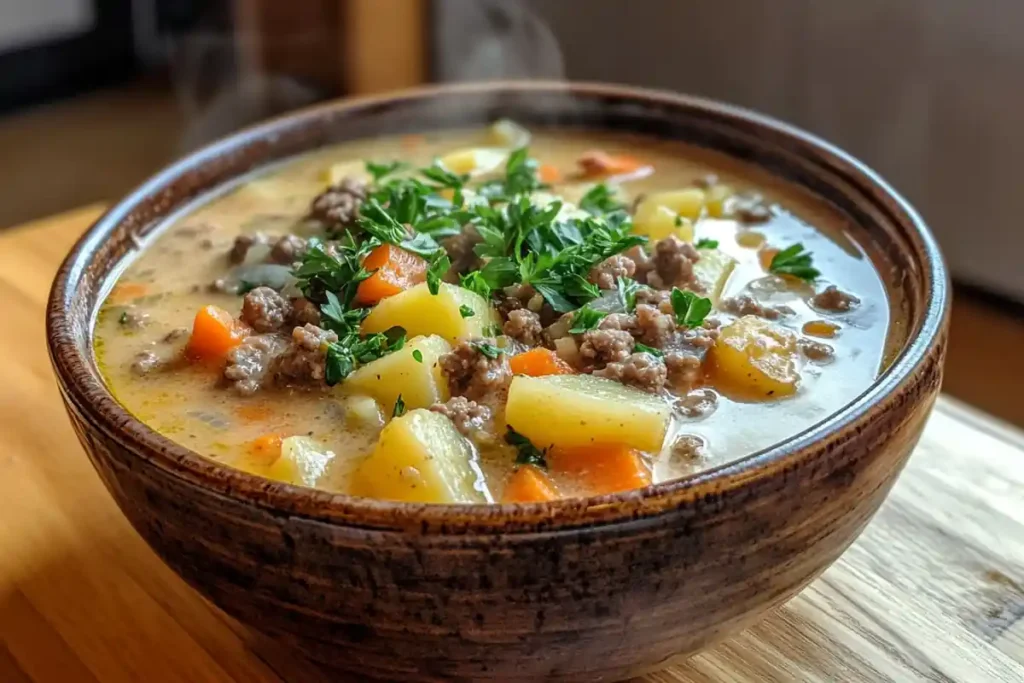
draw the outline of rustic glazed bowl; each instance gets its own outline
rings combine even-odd
[[[915,445],[939,389],[946,338],[948,281],[936,244],[916,213],[874,173],[842,152],[800,131],[749,112],[679,95],[599,85],[504,83],[414,90],[386,97],[337,102],[299,112],[224,139],[158,174],[101,218],[79,241],[58,273],[49,302],[48,331],[51,358],[69,415],[90,459],[122,511],[155,551],[194,587],[234,617],[340,674],[391,681],[582,681],[617,680],[663,665],[672,657],[689,655],[752,622],[796,593],[841,555],[879,507]],[[105,284],[137,239],[195,196],[262,165],[344,139],[478,124],[504,115],[527,124],[628,130],[690,142],[753,163],[829,201],[847,216],[862,240],[873,241],[895,267],[881,274],[904,293],[905,338],[895,361],[869,389],[834,416],[774,447],[694,476],[614,495],[527,505],[416,505],[361,499],[276,483],[208,461],[149,429],[123,409],[104,386],[92,352],[92,326]]]

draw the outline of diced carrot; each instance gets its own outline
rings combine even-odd
[[[552,472],[567,475],[577,481],[588,493],[596,495],[644,487],[651,483],[651,472],[644,463],[640,451],[623,445],[599,445],[569,448],[554,448],[549,451],[547,459]]]
[[[251,422],[261,422],[270,419],[276,413],[270,404],[262,403],[249,403],[238,406],[235,409],[236,414],[244,420]]]
[[[240,344],[246,330],[236,322],[228,312],[214,305],[208,305],[199,309],[194,319],[192,333],[187,346],[187,352],[191,357],[199,359],[220,359],[231,349]]]
[[[387,297],[397,294],[417,284],[424,282],[426,278],[427,262],[421,257],[389,244],[383,244],[370,252],[364,260],[363,265],[367,270],[374,271],[371,276],[359,284],[356,295],[356,301],[361,304],[372,305]]]
[[[110,300],[115,303],[119,303],[129,301],[143,296],[147,294],[150,286],[144,283],[132,282],[119,282],[113,288],[110,295]]]
[[[563,176],[560,170],[556,166],[549,164],[541,164],[538,169],[538,176],[542,183],[551,184],[560,182]]]
[[[523,465],[513,473],[507,484],[502,497],[502,503],[517,503],[540,502],[554,500],[559,497],[557,489],[546,474],[540,469],[532,465]]]
[[[759,249],[758,254],[759,261],[762,267],[765,271],[769,271],[771,263],[775,256],[780,252],[778,248],[764,246]]]
[[[552,351],[548,349],[538,347],[514,356],[509,360],[510,368],[513,374],[526,375],[537,377],[546,375],[573,374],[573,369]]]
[[[259,437],[252,441],[248,445],[248,450],[253,459],[259,463],[269,466],[280,457],[283,439],[284,437],[280,434],[267,434]]]
[[[632,156],[624,155],[612,155],[600,150],[593,150],[582,155],[577,162],[584,176],[589,177],[622,175],[634,172],[646,165]]]

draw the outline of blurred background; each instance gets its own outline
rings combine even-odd
[[[0,229],[92,203],[113,201],[172,159],[247,124],[321,100],[436,82],[514,77],[602,80],[658,87],[708,96],[759,110],[799,125],[842,146],[879,170],[920,209],[939,237],[958,284],[945,390],[999,416],[1024,426],[1024,403],[1017,398],[1024,371],[1014,357],[1024,348],[1024,200],[1016,167],[1024,151],[1024,129],[1019,122],[1024,106],[1024,4],[1016,0],[861,0],[855,3],[772,0],[288,0],[2,0],[0,8]]]

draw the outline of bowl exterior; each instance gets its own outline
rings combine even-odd
[[[684,97],[607,87],[522,84],[443,89],[310,110],[226,140],[157,176],[98,223],[72,252],[56,279],[47,318],[51,359],[72,424],[94,466],[119,507],[151,547],[189,583],[235,618],[336,672],[358,680],[452,681],[620,680],[700,650],[788,599],[832,563],[857,536],[882,502],[917,442],[940,386],[948,317],[945,274],[933,242],[911,209],[868,170],[818,140],[748,113]],[[834,202],[882,244],[908,297],[911,335],[900,358],[866,394],[823,424],[769,451],[682,481],[596,499],[527,506],[404,506],[316,492],[264,480],[214,464],[154,433],[122,409],[105,389],[91,354],[91,323],[106,278],[137,238],[170,212],[205,191],[262,164],[340,139],[510,114],[538,123],[618,127],[697,142],[775,170]]]
[[[155,551],[195,588],[230,614],[276,640],[297,648],[311,660],[360,680],[447,681],[620,680],[696,652],[787,600],[839,557],[877,510],[915,445],[940,386],[942,344],[891,406],[880,407],[869,422],[839,433],[798,460],[720,495],[711,492],[656,517],[566,530],[539,530],[535,533],[441,535],[336,525],[266,509],[202,488],[165,472],[95,428],[71,405],[68,412],[89,457],[124,514]]]

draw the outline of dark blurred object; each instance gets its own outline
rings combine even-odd
[[[0,112],[125,81],[136,73],[137,62],[134,54],[131,3],[124,0],[81,0],[79,8],[70,2],[68,16],[82,20],[83,26],[56,27],[56,35],[39,42],[22,43],[16,34],[9,36],[14,48],[6,52],[0,45]],[[22,2],[17,6],[0,7],[0,21],[13,21],[3,19],[6,12],[16,15],[46,10],[33,8],[29,2]],[[29,17],[26,22],[40,20]]]

